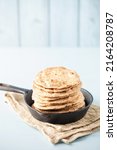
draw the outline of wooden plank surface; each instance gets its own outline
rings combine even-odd
[[[99,27],[99,19],[100,15],[99,10],[100,6],[99,8],[99,0],[80,0],[80,46],[83,47],[87,47],[85,46],[92,47],[99,47],[99,32],[100,34]]]
[[[50,1],[46,0],[20,0],[19,3],[19,12],[20,16],[19,21],[20,19],[20,24],[21,42],[21,46],[32,46],[36,47],[43,46],[48,46],[48,5],[49,7],[48,2]]]
[[[79,2],[79,0],[50,0],[50,45],[53,46],[57,46],[62,47],[60,46],[67,47],[76,47],[78,44],[78,25],[78,15],[77,11]]]
[[[0,0],[0,47],[5,46],[10,46],[33,47],[39,47],[43,46],[48,47],[85,47],[99,47],[99,0]]]
[[[4,47],[13,46],[18,46],[18,30],[17,26],[18,28],[17,19],[17,0],[0,0],[0,46],[2,47],[6,46]]]

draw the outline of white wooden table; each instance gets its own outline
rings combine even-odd
[[[30,48],[14,48],[4,49],[0,48],[0,82],[7,83],[26,88],[31,88],[33,80],[37,72],[46,67],[51,66],[56,66],[60,65],[68,67],[77,71],[80,75],[81,79],[83,83],[83,87],[90,91],[94,98],[94,103],[99,104],[100,97],[99,94],[99,49],[78,49],[68,48],[70,49],[56,48],[43,48],[38,49]],[[93,134],[79,139],[69,145],[64,145],[66,144],[61,143],[57,145],[53,145],[47,141],[47,139],[40,133],[23,122],[8,105],[4,103],[3,97],[4,93],[0,91],[0,150],[10,150],[8,149],[17,150],[25,149],[32,150],[32,149],[37,150],[41,149],[56,150],[60,149],[63,150],[74,150],[78,149],[85,150],[93,150],[91,149],[99,150],[99,131]]]

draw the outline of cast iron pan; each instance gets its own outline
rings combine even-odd
[[[6,84],[0,83],[0,90],[8,91],[13,92],[15,92],[19,93],[24,94],[25,100],[25,102],[30,112],[35,119],[36,117],[36,119],[41,121],[50,123],[55,124],[65,124],[77,121],[78,120],[79,120],[84,117],[87,111],[92,103],[93,99],[93,96],[86,90],[82,88],[81,91],[83,94],[85,98],[85,107],[80,109],[73,112],[65,113],[54,113],[56,112],[48,113],[43,113],[39,112],[33,108],[31,107],[34,102],[32,99],[32,90],[30,90],[14,86]]]

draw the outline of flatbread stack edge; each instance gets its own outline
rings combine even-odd
[[[84,97],[80,90],[81,88],[81,83],[79,75],[74,71],[66,68],[64,67],[49,67],[51,68],[47,68],[38,73],[33,82],[33,91],[32,98],[34,101],[34,103],[32,107],[41,112],[47,113],[54,112],[61,113],[72,112],[77,110],[80,109],[85,106]]]

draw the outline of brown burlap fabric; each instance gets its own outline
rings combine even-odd
[[[92,104],[85,116],[85,117],[78,121],[73,123],[62,125],[56,125],[48,123],[45,123],[37,120],[33,117],[32,116],[28,110],[26,105],[25,104],[23,95],[14,93],[11,93],[9,92],[5,94],[5,98],[6,102],[8,102],[14,110],[26,123],[35,128],[39,131],[43,133],[48,139],[50,141],[55,144],[61,141],[65,143],[69,143],[74,141],[74,140],[78,138],[92,133],[99,129],[100,123],[100,111],[99,106],[93,105]]]

